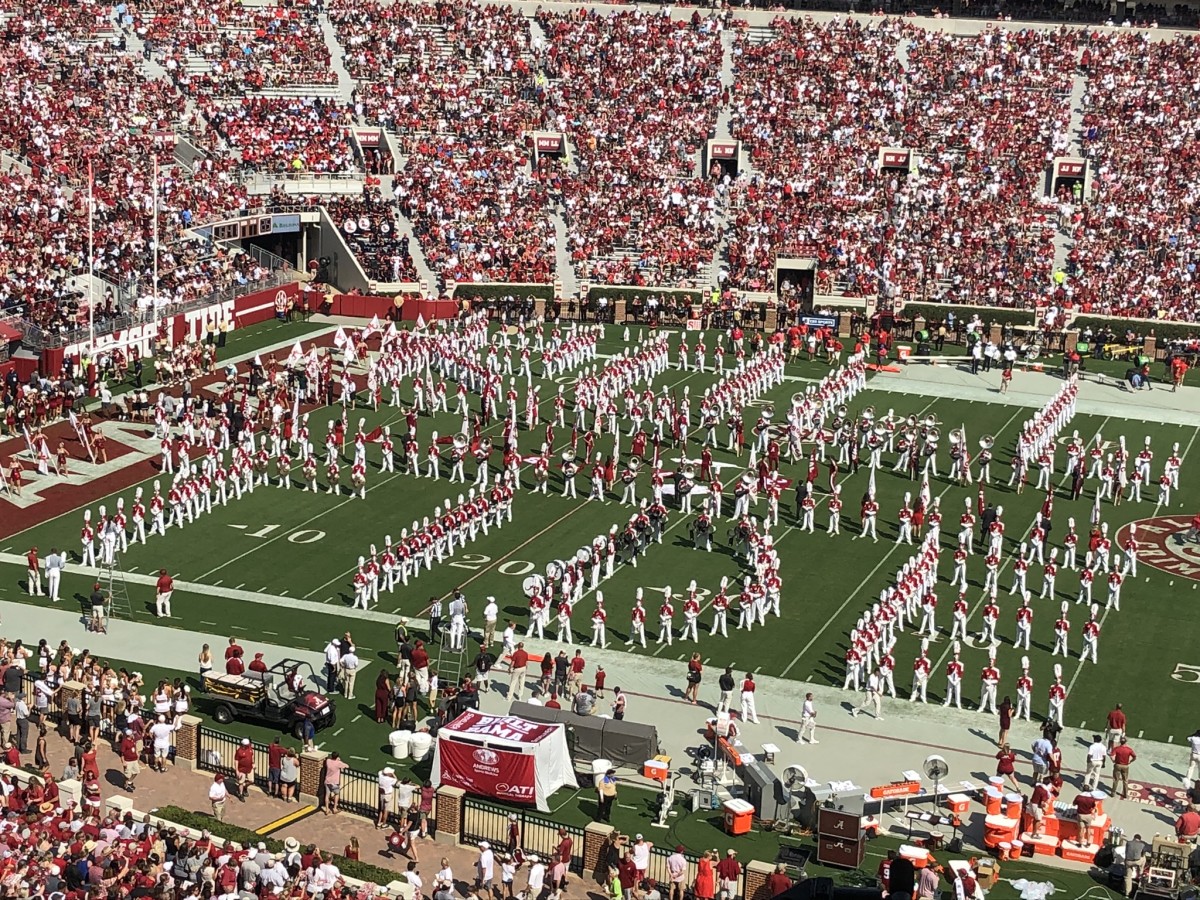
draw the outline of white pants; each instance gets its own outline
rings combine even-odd
[[[59,596],[61,573],[61,569],[52,569],[47,572],[47,578],[48,592],[50,599],[54,602],[58,602]]]
[[[173,591],[156,592],[156,613],[158,617],[171,617],[171,608],[170,603]]]
[[[757,715],[755,704],[755,697],[753,692],[743,691],[741,695],[741,699],[742,717],[744,721],[748,721],[757,724],[759,721]]]

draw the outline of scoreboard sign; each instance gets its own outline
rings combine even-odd
[[[911,171],[914,161],[914,157],[911,151],[905,148],[881,147],[878,154],[878,168],[882,171]]]
[[[535,156],[562,157],[566,155],[566,141],[563,133],[545,132],[535,132],[526,137],[527,144],[534,152]]]

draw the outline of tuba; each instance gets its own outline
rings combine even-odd
[[[633,456],[629,461],[628,468],[632,473],[637,474],[644,464],[643,458],[638,456]]]
[[[964,443],[964,436],[962,430],[957,428],[950,431],[948,437],[949,442],[952,447],[956,447]]]
[[[568,449],[561,452],[561,459],[564,464],[574,463],[576,456],[573,450]]]
[[[979,443],[980,448],[985,451],[989,451],[993,449],[995,441],[994,435],[985,435],[984,437],[980,438]]]
[[[466,433],[459,433],[453,436],[453,447],[457,450],[462,451],[468,446],[469,442]]]
[[[685,479],[694,480],[695,476],[695,467],[691,464],[687,464],[682,469],[682,475]]]
[[[861,415],[863,422],[870,423],[874,421],[876,417],[876,412],[874,406],[868,406],[863,411]]]
[[[480,443],[479,448],[484,454],[490,454],[493,447],[492,439],[484,437]]]

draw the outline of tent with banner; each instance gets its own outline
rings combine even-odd
[[[438,730],[431,779],[434,784],[455,786],[469,793],[506,801],[536,806],[540,811],[549,812],[547,798],[561,787],[575,784],[564,727],[560,724],[534,722],[514,716],[496,716],[469,709]]]

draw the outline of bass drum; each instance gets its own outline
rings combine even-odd
[[[545,585],[545,580],[539,575],[528,576],[523,582],[521,586],[526,597],[531,598],[535,595],[543,592]]]

